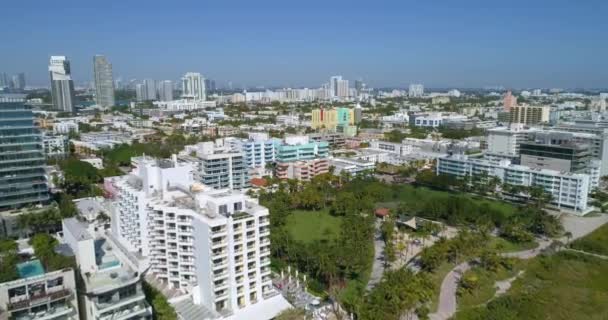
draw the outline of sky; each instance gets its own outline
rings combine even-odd
[[[429,87],[477,87],[499,85],[511,88],[555,87],[574,88],[608,87],[608,0],[569,1],[561,0],[513,0],[507,1],[481,0],[367,0],[317,0],[297,1],[257,0],[241,1],[221,0],[141,1],[137,0],[73,1],[24,0],[2,2],[1,9],[0,73],[25,72],[30,85],[49,85],[48,60],[51,55],[66,55],[71,62],[73,79],[78,83],[92,81],[92,55],[104,53],[113,64],[114,77],[125,80],[146,78],[175,80],[188,71],[199,72],[223,86],[230,80],[236,86],[318,87],[335,74],[351,80],[362,78],[371,87],[405,87],[410,83],[422,83]]]

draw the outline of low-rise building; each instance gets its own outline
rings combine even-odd
[[[276,164],[275,172],[275,176],[280,179],[294,179],[304,181],[309,181],[315,176],[329,172],[329,160],[325,158],[321,158],[319,159],[302,160],[289,162],[280,162]]]
[[[496,177],[504,183],[517,186],[524,186],[528,187],[533,186],[540,187],[552,196],[551,203],[557,207],[572,210],[582,214],[587,213],[588,209],[587,203],[590,183],[590,176],[586,174],[572,173],[546,169],[536,169],[525,166],[512,164],[507,160],[502,160],[498,162],[494,162],[484,159],[480,159],[470,158],[465,155],[450,155],[437,158],[437,174],[442,174],[453,175],[459,177],[466,177],[481,176]]]
[[[372,172],[375,168],[375,162],[369,161],[353,158],[345,158],[341,157],[339,158],[334,158],[330,159],[330,165],[334,167],[334,175],[339,175],[343,172],[350,174],[351,176],[355,176],[360,173],[365,172]]]

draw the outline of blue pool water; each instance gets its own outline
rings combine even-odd
[[[106,262],[99,265],[99,269],[105,269],[118,266],[120,265],[120,262],[116,260],[114,260],[112,261]]]
[[[42,275],[45,273],[42,265],[40,261],[38,260],[33,260],[27,262],[21,263],[17,265],[18,272],[21,278],[27,278]]]

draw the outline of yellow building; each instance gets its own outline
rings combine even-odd
[[[355,120],[354,113],[354,109],[344,108],[340,108],[324,109],[318,109],[312,110],[312,120],[311,127],[314,129],[325,129],[334,131],[339,126],[350,126],[354,125]]]

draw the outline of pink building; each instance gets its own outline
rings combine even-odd
[[[315,159],[313,160],[305,160],[293,162],[281,163],[277,163],[275,172],[276,176],[280,179],[294,179],[304,181],[310,181],[314,177],[321,174],[329,172],[329,159]]]
[[[504,96],[503,101],[504,109],[507,113],[508,112],[514,107],[517,106],[517,97],[513,96],[511,91],[507,91],[507,92]]]

